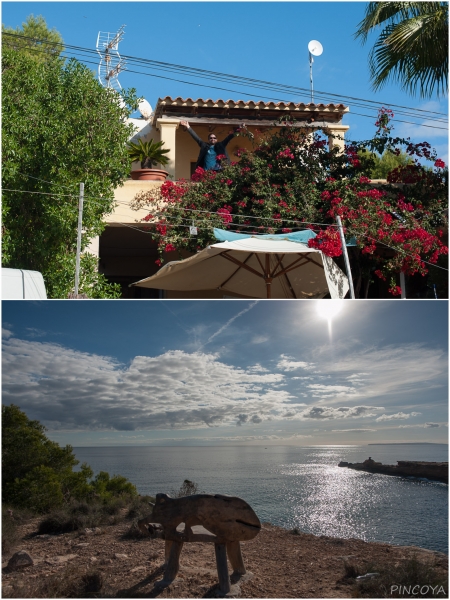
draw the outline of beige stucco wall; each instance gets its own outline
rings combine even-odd
[[[105,221],[109,224],[131,224],[135,225],[139,222],[147,215],[149,211],[145,209],[135,211],[130,208],[130,203],[138,192],[154,189],[161,186],[162,182],[146,181],[137,181],[129,179],[125,181],[121,187],[116,188],[114,195],[117,205],[113,213],[106,216]]]

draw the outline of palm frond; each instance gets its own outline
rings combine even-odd
[[[448,87],[448,4],[441,2],[371,2],[367,9],[365,19],[360,23],[360,27],[355,35],[365,42],[369,33],[375,27],[384,23],[383,28],[369,55],[369,69],[373,87],[376,90],[382,87],[390,80],[397,80],[403,89],[414,96],[418,91],[421,97],[429,97],[436,92],[438,96],[446,94]]]

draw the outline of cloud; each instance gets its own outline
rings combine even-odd
[[[13,334],[11,330],[4,327],[2,327],[2,338],[5,339],[9,339]]]
[[[247,369],[248,371],[253,373],[264,372],[266,373],[270,371],[268,369],[263,367],[259,364],[257,364],[252,366],[247,367]]]
[[[371,432],[375,432],[378,430],[376,429],[360,429],[356,428],[354,429],[332,429],[332,432],[353,433]]]
[[[368,404],[369,400],[383,398],[383,403],[399,405],[399,396],[411,397],[421,391],[433,388],[444,388],[447,384],[448,361],[446,352],[438,348],[431,348],[422,344],[388,345],[381,348],[371,347],[364,347],[355,340],[333,343],[333,349],[326,346],[313,348],[310,354],[312,359],[321,365],[321,373],[331,377],[331,385],[342,386],[341,390],[336,392],[333,399],[333,388],[321,387],[316,383],[312,390],[316,399],[322,399],[327,402]]]
[[[309,369],[314,368],[314,364],[302,361],[295,361],[292,357],[282,354],[278,363],[277,364],[277,368],[281,370],[286,372],[295,370],[300,369]]]
[[[43,337],[47,334],[47,332],[37,328],[33,328],[27,327],[26,329],[28,337],[32,338]]]
[[[263,335],[256,335],[251,339],[251,343],[254,344],[261,344],[266,342],[270,340],[269,336]]]
[[[424,427],[427,428],[437,428],[441,426],[437,423],[425,423]]]
[[[413,417],[421,415],[421,413],[417,412],[406,413],[402,412],[397,412],[399,413],[392,414],[390,415],[384,414],[380,416],[376,419],[377,422],[404,419],[408,419],[411,417]]]
[[[328,419],[355,418],[375,416],[374,410],[382,410],[382,407],[359,406],[351,407],[325,407],[313,406],[299,412],[298,415],[301,419],[318,419],[323,420]]]
[[[267,418],[280,419],[288,403],[297,399],[277,386],[283,382],[284,374],[266,372],[257,366],[256,370],[236,367],[220,361],[217,355],[200,352],[171,351],[157,356],[136,356],[129,365],[123,365],[109,357],[75,351],[57,344],[11,338],[4,340],[3,353],[3,400],[5,404],[13,403],[19,406],[32,418],[39,419],[52,430],[67,429],[107,430],[130,431],[143,429],[185,428],[236,424],[236,418],[242,425],[248,417],[250,423],[257,424]]]

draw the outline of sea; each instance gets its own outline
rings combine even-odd
[[[416,546],[448,553],[448,485],[430,480],[365,473],[337,466],[340,461],[361,462],[371,456],[377,463],[394,464],[399,460],[448,461],[448,444],[376,444],[362,446],[338,445],[296,447],[292,446],[134,447],[78,447],[73,450],[79,461],[88,463],[95,472],[106,471],[113,475],[123,475],[134,484],[141,495],[154,495],[161,492],[172,494],[178,490],[185,479],[196,482],[199,492],[224,494],[240,497],[250,504],[262,522],[268,522],[291,530],[295,528],[312,534]]]

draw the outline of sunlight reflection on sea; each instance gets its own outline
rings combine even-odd
[[[152,495],[177,490],[185,478],[198,482],[200,491],[233,495],[244,498],[255,510],[261,520],[291,529],[295,528],[318,535],[388,542],[401,545],[416,545],[445,552],[448,548],[448,486],[442,483],[355,471],[337,466],[340,461],[361,462],[371,454],[375,459],[388,464],[395,464],[396,460],[447,460],[447,445],[413,446],[365,446],[279,447],[166,447],[74,448],[77,458],[90,464],[95,472],[102,470],[126,476],[137,486],[139,493]]]

